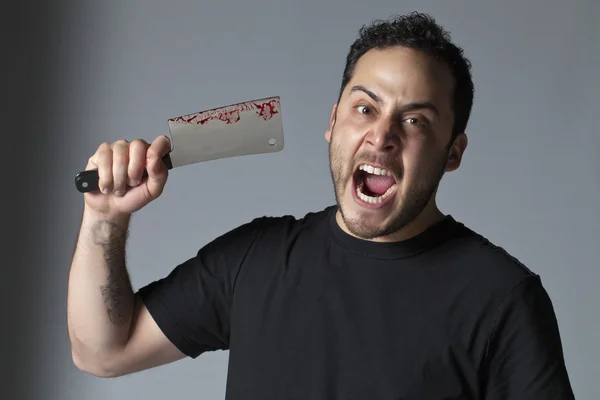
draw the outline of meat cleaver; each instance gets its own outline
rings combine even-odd
[[[169,119],[168,124],[170,132],[171,151],[161,159],[169,169],[211,160],[249,155],[277,152],[283,150],[284,145],[282,119],[279,95],[220,107]],[[79,172],[74,179],[78,191],[84,193],[98,190],[98,171],[94,169]],[[145,169],[142,177],[148,177]]]

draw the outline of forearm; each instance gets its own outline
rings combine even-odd
[[[125,251],[129,217],[108,218],[85,210],[82,220],[81,228],[75,250],[69,276],[67,307],[68,328],[74,354],[82,362],[102,362],[103,357],[108,357],[124,348],[128,339],[134,305],[134,295],[126,268]]]

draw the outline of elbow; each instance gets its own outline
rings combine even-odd
[[[101,361],[92,357],[85,357],[80,354],[77,350],[73,348],[72,351],[72,360],[76,368],[81,371],[89,375],[99,378],[114,378],[118,377],[122,375],[116,369],[111,367],[107,361]]]

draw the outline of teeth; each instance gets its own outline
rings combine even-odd
[[[365,171],[365,172],[376,175],[388,176],[392,176],[392,173],[382,168],[374,167],[370,165],[366,164],[364,164],[359,166],[359,170]]]
[[[386,199],[394,190],[396,186],[395,184],[388,189],[385,193],[378,197],[374,197],[366,195],[362,192],[362,188],[364,187],[364,183],[362,183],[357,186],[356,191],[357,189],[357,195],[364,201],[372,204],[376,204],[380,203]]]

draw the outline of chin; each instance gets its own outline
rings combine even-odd
[[[350,179],[343,194],[338,200],[341,217],[349,233],[357,237],[369,240],[380,239],[398,232],[407,226],[425,210],[433,192],[433,186],[417,190],[409,191],[410,197],[400,192],[398,188],[401,187],[396,180],[396,187],[385,198],[375,202],[369,199],[365,201],[361,193],[360,179]]]

